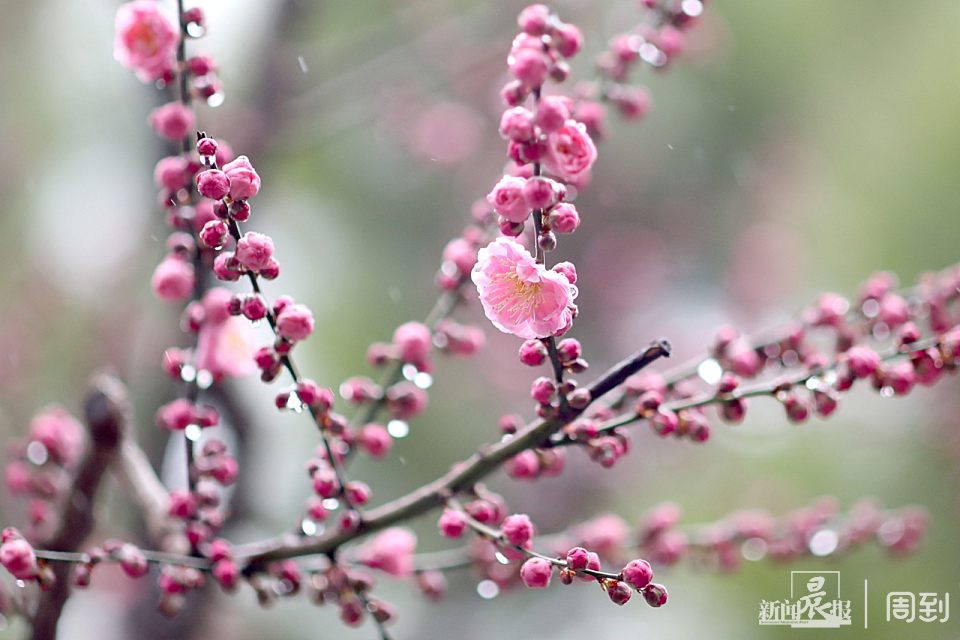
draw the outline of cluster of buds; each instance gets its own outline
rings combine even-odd
[[[778,518],[766,511],[754,509],[737,511],[716,522],[691,528],[680,528],[681,510],[676,504],[666,503],[653,508],[641,519],[637,532],[637,544],[643,553],[659,564],[672,565],[684,559],[692,559],[698,566],[729,572],[739,568],[744,560],[757,561],[766,558],[779,562],[793,561],[805,557],[839,556],[871,541],[893,554],[909,553],[919,545],[927,527],[928,517],[924,509],[913,507],[885,511],[873,500],[864,500],[854,504],[846,514],[840,513],[836,501],[831,498],[822,498],[810,506],[797,510]]]
[[[5,484],[11,495],[29,498],[27,512],[30,528],[28,532],[31,539],[42,538],[52,532],[55,522],[56,506],[69,491],[72,474],[82,454],[84,443],[83,428],[77,420],[61,407],[52,406],[42,410],[34,416],[30,423],[27,435],[23,440],[11,443],[9,450],[11,457],[5,468]]]

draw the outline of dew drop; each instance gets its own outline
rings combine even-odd
[[[303,410],[303,404],[298,395],[295,391],[290,392],[290,393],[286,403],[286,408],[296,413],[301,413]]]
[[[197,386],[201,389],[207,389],[211,387],[214,381],[214,378],[211,372],[206,370],[199,370],[196,375]]]
[[[306,74],[310,71],[304,57],[302,55],[297,58],[302,73]]]
[[[223,105],[225,101],[225,93],[222,91],[217,91],[209,96],[207,99],[207,105],[212,108],[217,108]]]
[[[191,365],[187,364],[181,368],[180,376],[183,381],[189,383],[193,382],[195,380],[197,373],[195,368]]]
[[[412,364],[407,364],[403,365],[402,370],[402,376],[409,381],[413,381],[418,373],[418,369]]]
[[[424,372],[418,372],[413,379],[414,384],[419,388],[424,390],[428,389],[432,386],[433,382],[433,378],[431,374]]]
[[[202,37],[206,33],[204,27],[194,22],[186,24],[186,31],[189,36],[193,38],[198,38]]]
[[[712,385],[718,383],[721,379],[723,374],[723,370],[717,359],[709,358],[700,363],[697,369],[698,376],[705,382]]]
[[[506,565],[510,562],[508,558],[501,552],[497,551],[495,555],[496,560],[501,564]]]
[[[894,389],[890,386],[885,386],[880,389],[880,395],[885,398],[889,398],[894,396]]]
[[[318,527],[317,523],[313,520],[309,518],[304,518],[301,522],[301,530],[305,536],[313,536],[317,535],[318,531]]]
[[[828,529],[823,529],[815,533],[810,539],[808,545],[812,554],[819,557],[827,556],[833,553],[837,549],[839,542],[839,537],[835,531]]]
[[[388,422],[387,427],[388,432],[393,438],[400,439],[404,438],[409,435],[410,429],[407,422],[400,420],[392,420]]]
[[[864,316],[868,318],[874,318],[879,314],[880,310],[880,305],[878,301],[874,299],[867,299],[863,304],[861,309]]]
[[[184,430],[184,434],[186,438],[192,442],[196,442],[200,439],[201,435],[201,427],[196,424],[188,424]]]
[[[26,454],[28,461],[37,466],[40,466],[46,463],[49,458],[48,450],[41,442],[34,440],[29,443],[26,449]]]
[[[701,15],[703,11],[703,3],[699,0],[682,0],[681,6],[682,12],[691,17],[697,17]]]
[[[330,511],[336,510],[340,504],[338,499],[334,498],[328,498],[321,501],[324,508]]]
[[[476,591],[481,598],[488,600],[495,598],[500,594],[500,588],[493,580],[483,580],[477,584]]]
[[[766,556],[767,550],[767,545],[766,541],[758,537],[753,537],[744,541],[741,547],[741,552],[744,558],[749,561],[757,561],[761,560]]]

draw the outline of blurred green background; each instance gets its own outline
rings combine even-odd
[[[691,32],[688,53],[665,73],[637,75],[654,93],[655,110],[640,124],[612,120],[590,188],[578,200],[584,225],[573,238],[562,238],[560,254],[579,265],[581,315],[574,330],[596,372],[656,336],[670,337],[680,359],[703,352],[717,326],[728,322],[749,331],[779,324],[825,289],[849,293],[875,269],[895,270],[903,283],[957,261],[960,230],[960,4],[954,0],[818,0],[768,2],[710,1],[704,21]],[[217,57],[227,92],[223,107],[200,110],[201,126],[251,156],[265,183],[249,226],[274,235],[284,272],[267,293],[289,293],[313,307],[319,331],[300,351],[301,369],[331,387],[355,373],[370,374],[362,356],[371,341],[388,339],[397,324],[424,316],[436,294],[432,282],[443,244],[466,224],[471,202],[490,188],[504,164],[497,95],[520,1],[482,3],[451,0],[268,2],[208,0],[209,36],[189,47]],[[632,522],[651,505],[667,499],[683,504],[688,522],[711,521],[738,507],[761,506],[781,514],[826,494],[846,505],[867,494],[891,506],[920,503],[933,515],[928,540],[916,555],[894,561],[875,549],[864,549],[838,562],[748,563],[737,575],[719,576],[687,567],[662,571],[671,603],[658,611],[637,603],[618,609],[588,586],[481,599],[469,574],[453,577],[447,602],[433,606],[406,585],[383,579],[377,592],[400,607],[400,638],[748,637],[786,638],[802,632],[757,626],[757,602],[789,595],[789,569],[838,569],[854,607],[854,628],[824,632],[835,638],[956,638],[958,610],[946,624],[882,624],[882,603],[887,590],[950,592],[960,608],[958,384],[952,378],[905,399],[885,400],[865,390],[851,395],[831,421],[789,426],[776,406],[757,403],[741,428],[718,427],[707,445],[660,440],[639,429],[630,455],[612,471],[601,471],[576,451],[564,476],[522,486],[498,476],[490,483],[547,531],[610,510]],[[164,444],[150,417],[176,391],[156,367],[166,345],[180,343],[176,310],[154,299],[147,284],[166,237],[151,181],[153,162],[166,152],[145,123],[148,110],[164,98],[112,61],[113,3],[2,0],[0,27],[0,247],[5,265],[0,281],[0,435],[21,435],[36,408],[55,401],[77,411],[90,372],[111,366],[131,385],[145,445],[159,462]],[[383,464],[360,460],[352,473],[371,482],[378,502],[405,493],[494,437],[499,414],[529,410],[526,391],[530,373],[515,361],[516,339],[490,333],[487,351],[471,361],[442,360],[428,411]],[[316,440],[302,418],[271,411],[271,390],[252,380],[242,383],[258,458],[245,462],[250,519],[232,535],[246,541],[291,526],[310,487],[300,464]],[[361,638],[374,632],[342,629],[332,608],[314,608],[301,597],[260,612],[248,590],[219,604],[179,637]],[[147,626],[160,624],[136,585],[106,576],[98,588],[73,599],[62,622],[64,638],[125,638],[121,621],[133,607]],[[635,2],[571,0],[555,4],[562,17],[581,25],[587,38],[577,76],[590,77],[592,56],[640,15]],[[136,517],[116,486],[110,486],[99,535],[120,535],[136,527]],[[414,523],[424,550],[444,548],[430,517]],[[871,580],[871,629],[858,628],[864,578]],[[458,317],[484,323],[475,305]],[[4,525],[17,510],[2,496]]]

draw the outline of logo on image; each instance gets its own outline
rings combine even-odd
[[[760,601],[758,621],[760,625],[770,625],[789,626],[795,628],[837,628],[851,624],[851,601],[840,599],[840,572],[822,571],[791,571],[790,599]]]

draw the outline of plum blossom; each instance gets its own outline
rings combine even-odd
[[[413,555],[416,548],[417,538],[410,530],[396,527],[387,529],[375,537],[358,551],[358,560],[364,565],[381,570],[391,575],[398,576],[409,576],[413,574]]]
[[[152,0],[135,0],[119,7],[116,14],[115,29],[114,56],[124,66],[134,71],[139,79],[144,82],[151,82],[160,78],[173,68],[179,36],[179,31],[173,19],[161,10],[158,3]]]
[[[542,338],[562,334],[571,327],[576,308],[573,302],[578,292],[563,274],[547,269],[536,261],[523,246],[511,238],[501,236],[479,251],[478,260],[472,273],[486,317],[500,330],[525,339]]]
[[[597,150],[584,125],[574,120],[569,120],[556,131],[548,136],[547,144],[548,150],[543,162],[546,169],[565,181],[570,182],[577,182],[589,175],[589,171],[597,157]]]

